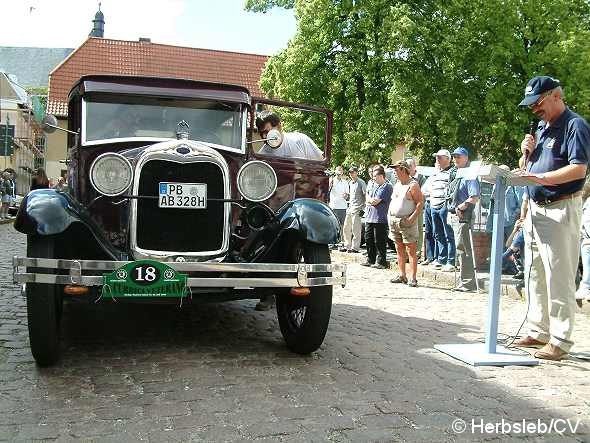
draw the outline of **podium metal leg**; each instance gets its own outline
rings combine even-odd
[[[513,351],[497,345],[502,263],[502,254],[504,247],[504,217],[506,182],[503,177],[497,175],[495,187],[492,244],[490,278],[485,343],[435,345],[434,348],[457,359],[474,366],[536,365],[540,362],[536,359],[519,351]]]

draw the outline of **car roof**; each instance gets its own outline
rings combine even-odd
[[[81,77],[72,88],[69,97],[69,101],[76,95],[83,95],[89,93],[109,93],[123,95],[137,95],[165,97],[199,98],[247,104],[251,103],[250,94],[247,88],[235,85],[174,78],[127,76],[114,75],[90,75]]]

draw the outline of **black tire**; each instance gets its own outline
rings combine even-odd
[[[277,296],[276,306],[280,328],[288,348],[294,352],[301,354],[308,354],[317,350],[323,342],[329,323],[332,304],[332,286],[316,286],[310,288],[311,292],[308,297],[298,297],[290,295],[288,291]],[[310,264],[323,263],[330,263],[330,257],[328,245],[324,245],[307,242],[297,244],[292,254],[295,262],[303,261]],[[329,276],[331,273],[314,273],[309,277]]]
[[[62,296],[58,291],[59,285],[38,283],[26,283],[26,289],[28,324],[30,345],[32,354],[38,365],[43,367],[52,365],[59,359],[60,349],[60,339],[59,335],[62,306]],[[55,240],[52,236],[29,236],[27,238],[27,256],[37,258],[54,258]],[[28,268],[28,273],[41,272],[36,268]]]

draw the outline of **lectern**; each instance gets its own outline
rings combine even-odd
[[[438,350],[466,363],[476,366],[538,365],[538,360],[521,352],[515,352],[497,344],[502,263],[502,255],[504,248],[504,223],[505,193],[507,185],[523,186],[536,184],[531,180],[523,178],[508,171],[501,169],[495,165],[483,165],[474,161],[469,168],[460,168],[456,176],[472,179],[479,177],[482,181],[495,184],[492,243],[491,261],[485,343],[463,344],[442,344],[433,346]]]

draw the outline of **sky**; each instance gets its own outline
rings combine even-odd
[[[275,54],[286,46],[290,38],[295,34],[296,24],[293,12],[276,8],[264,14],[244,11],[244,0],[101,0],[101,10],[105,17],[105,38],[128,40],[137,40],[141,37],[149,38],[155,43],[269,55]],[[86,39],[92,28],[92,20],[98,8],[98,0],[1,0],[2,24],[0,28],[0,46],[76,48]]]

